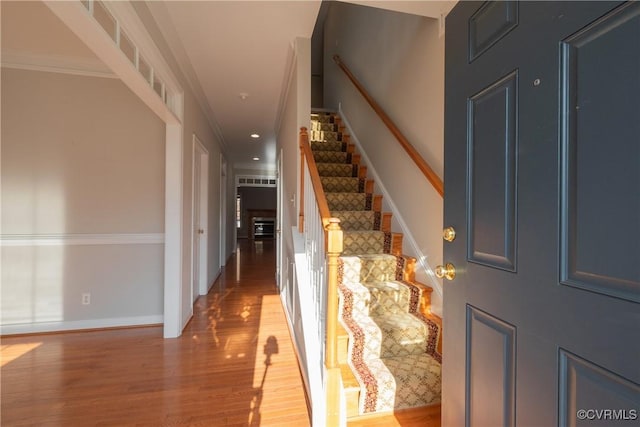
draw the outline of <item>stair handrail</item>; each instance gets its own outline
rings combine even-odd
[[[444,186],[443,182],[430,166],[403,134],[382,108],[368,92],[353,74],[337,53],[333,58],[336,63],[342,70],[360,93],[370,105],[407,153],[441,197],[444,197]]]
[[[343,232],[339,224],[340,220],[331,216],[328,204],[314,157],[310,146],[307,128],[301,127],[299,139],[301,156],[299,232],[309,234],[305,239],[312,239],[317,232],[312,225],[313,221],[308,221],[305,231],[305,211],[304,206],[307,201],[305,194],[305,181],[310,180],[323,232],[316,240],[322,239],[324,248],[321,259],[326,260],[326,271],[324,287],[326,292],[323,296],[326,302],[325,327],[325,348],[324,361],[326,372],[325,392],[326,396],[326,425],[341,425],[341,420],[345,419],[345,414],[341,413],[341,376],[338,358],[338,259],[343,250]],[[314,253],[318,241],[310,250],[312,259],[317,259],[318,254]],[[317,217],[311,212],[306,212],[312,219]]]

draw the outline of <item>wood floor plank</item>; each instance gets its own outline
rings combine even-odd
[[[363,417],[357,420],[348,422],[348,427],[411,427],[415,426],[426,427],[441,427],[441,405],[430,406],[396,411],[395,413],[387,415],[382,415]]]

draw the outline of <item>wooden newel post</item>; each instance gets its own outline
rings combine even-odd
[[[303,234],[304,231],[304,198],[305,164],[305,158],[303,145],[308,143],[308,135],[306,127],[301,127],[299,139],[300,157],[300,193],[298,202],[299,204],[299,212],[298,231]]]
[[[327,382],[326,386],[327,398],[327,426],[339,426],[342,418],[340,412],[341,380],[340,368],[338,364],[337,341],[338,306],[338,259],[343,249],[343,232],[339,225],[340,220],[336,218],[330,218],[328,224],[325,228],[327,232],[327,275],[328,279],[327,294],[327,303],[326,346],[325,363],[327,370]]]

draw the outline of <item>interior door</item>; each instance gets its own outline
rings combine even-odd
[[[444,242],[444,260],[455,267],[456,277],[444,283],[443,426],[569,426],[636,425],[640,416],[640,93],[640,2],[459,2],[446,19],[445,146],[445,226],[453,226],[457,234],[453,242]]]
[[[221,173],[220,180],[220,228],[219,233],[220,237],[219,252],[220,255],[219,262],[220,269],[225,266],[227,258],[226,252],[227,250],[227,220],[228,216],[227,199],[227,162],[221,154],[220,163],[220,169]]]
[[[193,139],[193,156],[192,183],[193,187],[192,198],[193,225],[192,252],[192,302],[195,302],[199,295],[205,295],[208,290],[208,215],[208,204],[209,162],[208,151],[194,134]]]
[[[199,297],[200,270],[200,256],[201,238],[203,231],[201,227],[201,177],[201,156],[197,141],[194,138],[193,153],[193,223],[192,272],[192,303]]]

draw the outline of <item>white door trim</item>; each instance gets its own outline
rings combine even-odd
[[[281,148],[277,160],[277,169],[276,186],[277,200],[276,223],[275,238],[276,236],[276,279],[278,288],[281,293],[284,291],[283,272],[283,257],[282,226],[283,201],[282,192],[282,183],[283,151]]]
[[[197,283],[197,293],[193,292],[194,288],[192,284],[192,303],[197,297],[197,295],[206,295],[208,288],[207,284],[208,272],[208,205],[209,153],[197,136],[193,133],[192,142],[192,167],[191,188],[192,200],[191,207],[192,212],[191,255],[191,273],[190,271],[191,284]],[[196,238],[199,240],[198,251],[198,257],[196,258],[193,250]],[[196,174],[199,170],[199,189],[196,188]],[[197,219],[199,219],[199,224],[195,224]],[[197,162],[200,167],[195,167]],[[196,264],[198,267],[196,273]]]
[[[227,214],[227,162],[222,154],[220,157],[220,173],[221,177],[220,182],[220,230],[219,234],[220,238],[219,254],[220,254],[219,262],[220,270],[226,263],[227,257],[226,253],[227,247]]]
[[[163,335],[166,339],[180,336],[184,325],[182,321],[182,290],[183,286],[182,261],[183,234],[182,230],[183,218],[183,130],[182,125],[167,123],[166,128],[165,182],[165,226],[164,283],[164,330]]]

